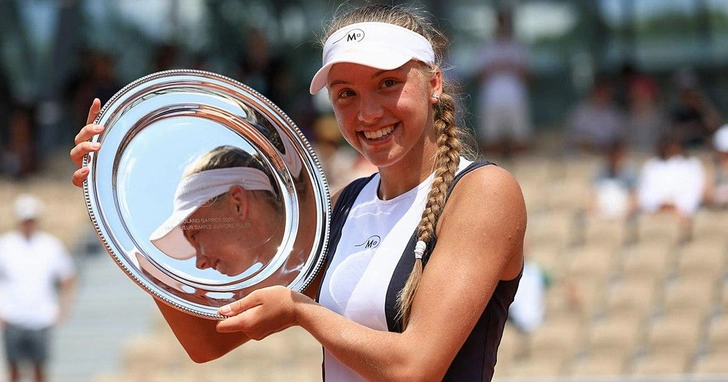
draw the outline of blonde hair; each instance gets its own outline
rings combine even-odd
[[[221,168],[242,167],[246,167],[258,169],[268,176],[271,185],[276,189],[276,181],[273,177],[268,169],[264,166],[256,155],[253,155],[238,147],[230,145],[223,145],[214,148],[199,157],[190,165],[184,171],[183,178],[203,171]],[[271,192],[265,191],[266,195],[270,196],[271,204],[276,208],[280,209],[282,206],[278,196],[278,192]],[[224,193],[213,198],[212,203],[217,202]]]
[[[437,136],[437,148],[435,174],[422,216],[417,228],[417,239],[424,242],[431,251],[430,244],[434,237],[436,224],[445,203],[448,189],[454,179],[459,163],[462,147],[460,137],[466,135],[457,125],[455,99],[452,93],[452,85],[443,80],[443,91],[438,101],[434,106],[434,126]],[[382,22],[397,25],[414,31],[425,37],[431,44],[435,53],[435,66],[428,68],[431,76],[441,67],[443,51],[448,42],[445,36],[439,31],[423,16],[419,14],[416,9],[400,5],[369,4],[362,7],[354,9],[340,16],[336,16],[322,39],[322,43],[337,30],[351,24],[362,22]],[[423,268],[423,259],[415,259],[415,264],[404,287],[398,295],[398,316],[402,321],[402,330],[406,328],[412,304],[421,279]]]

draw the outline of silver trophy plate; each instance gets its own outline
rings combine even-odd
[[[148,75],[127,85],[105,104],[95,122],[106,127],[104,132],[91,140],[102,143],[102,149],[85,157],[90,173],[83,188],[89,215],[97,234],[115,263],[136,283],[153,296],[178,309],[204,318],[221,319],[216,309],[262,287],[280,284],[301,292],[310,284],[323,264],[329,232],[330,200],[328,184],[312,147],[290,118],[269,100],[244,84],[214,73],[195,70],[171,70]]]

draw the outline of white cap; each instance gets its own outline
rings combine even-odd
[[[34,196],[29,194],[21,194],[16,199],[14,205],[14,211],[16,219],[20,222],[30,220],[37,219],[41,215],[43,208],[43,204],[41,200]]]
[[[728,123],[720,128],[714,133],[713,140],[714,148],[718,151],[725,153],[728,153]]]
[[[200,207],[213,198],[229,191],[231,187],[238,185],[247,190],[263,190],[274,192],[267,175],[260,170],[248,167],[231,167],[208,170],[189,175],[182,180],[176,189],[172,213],[150,236],[150,241],[165,254],[173,258],[183,260],[194,257],[196,253],[195,249],[184,236],[183,230],[180,226]]]
[[[323,58],[322,66],[314,76],[310,85],[310,94],[316,94],[326,86],[329,70],[334,64],[343,62],[359,64],[383,70],[392,70],[400,67],[412,59],[418,60],[430,65],[434,65],[435,57],[434,52],[431,44],[425,37],[411,30],[393,24],[377,22],[364,22],[349,25],[334,32],[327,40],[323,49]]]

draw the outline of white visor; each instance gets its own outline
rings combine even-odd
[[[200,207],[212,199],[229,191],[231,187],[238,185],[247,190],[263,190],[275,193],[267,175],[263,172],[257,169],[246,167],[233,167],[208,170],[189,175],[182,180],[176,189],[172,213],[150,236],[150,241],[165,254],[173,258],[182,260],[194,257],[197,252],[184,236],[184,232],[181,225]]]
[[[323,50],[322,66],[314,76],[310,85],[310,93],[315,94],[327,85],[328,74],[330,69],[334,64],[343,62],[359,64],[383,70],[392,70],[398,68],[413,59],[423,62],[429,65],[434,65],[435,57],[432,46],[428,40],[420,34],[406,28],[387,23],[375,22],[364,22],[349,25],[334,32],[326,41]]]

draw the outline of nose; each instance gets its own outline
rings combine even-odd
[[[376,121],[383,116],[383,108],[381,102],[373,96],[362,94],[360,96],[360,100],[358,118],[361,122],[368,123],[372,123]]]
[[[199,253],[199,251],[196,257],[196,267],[199,269],[203,270],[209,268],[211,268],[211,263],[209,259],[203,254],[205,253]]]

